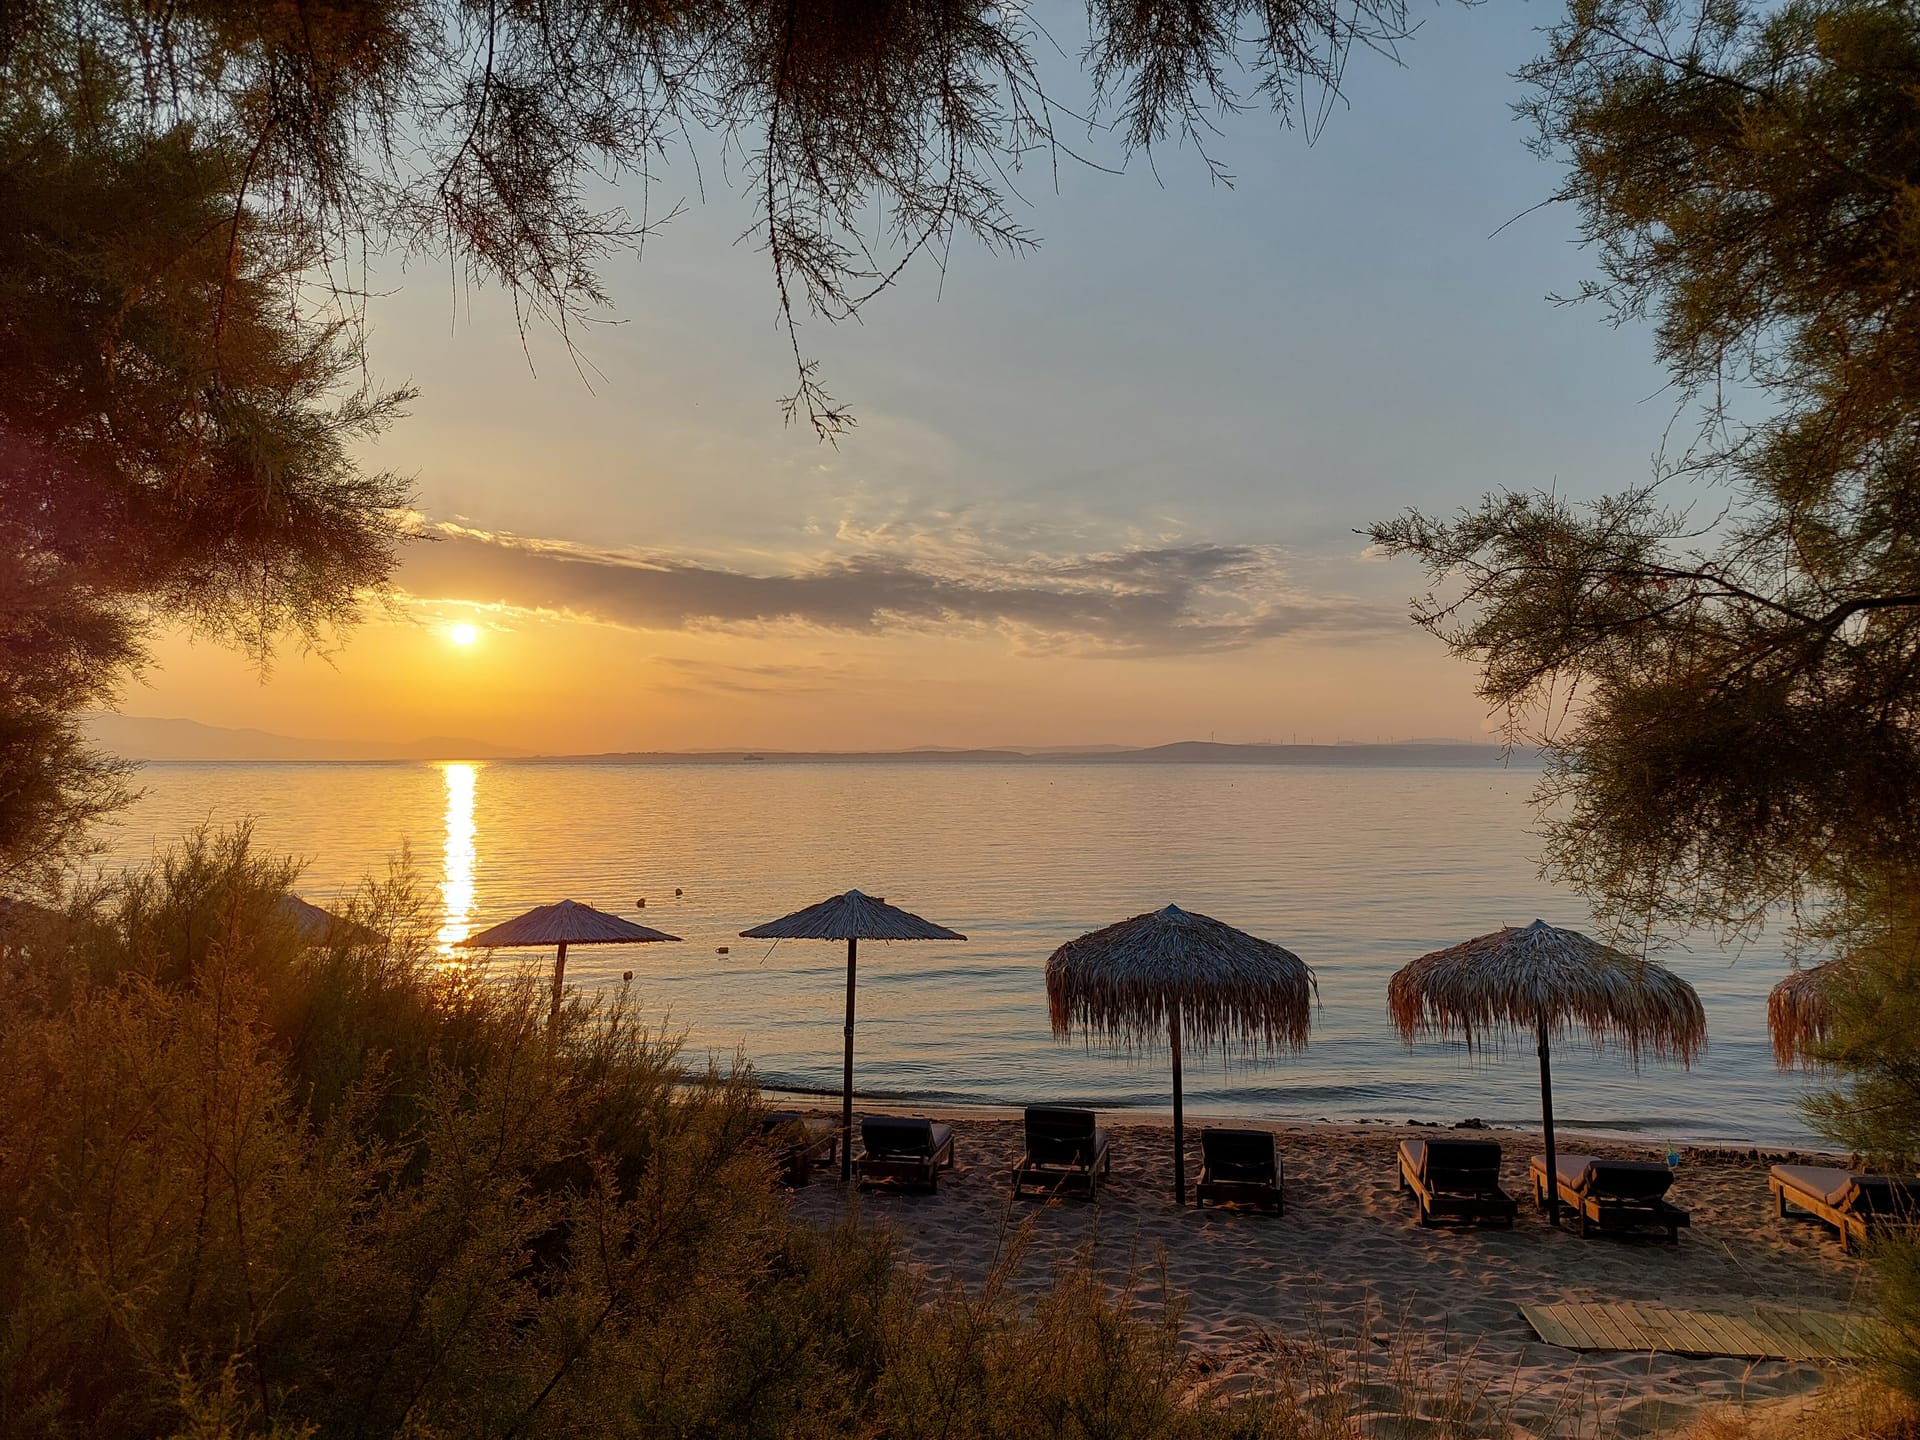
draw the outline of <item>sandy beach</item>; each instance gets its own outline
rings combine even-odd
[[[1161,1270],[1183,1302],[1196,1386],[1233,1393],[1258,1391],[1278,1369],[1330,1352],[1342,1362],[1335,1386],[1369,1433],[1411,1436],[1439,1433],[1417,1414],[1433,1390],[1479,1395],[1487,1434],[1594,1434],[1596,1419],[1629,1436],[1683,1428],[1704,1406],[1803,1395],[1821,1386],[1830,1369],[1813,1363],[1568,1350],[1542,1343],[1519,1312],[1521,1303],[1640,1301],[1704,1310],[1749,1311],[1755,1302],[1833,1312],[1864,1305],[1867,1268],[1840,1251],[1831,1231],[1802,1218],[1775,1219],[1766,1184],[1766,1165],[1783,1153],[1685,1150],[1671,1198],[1693,1216],[1677,1247],[1660,1238],[1578,1237],[1571,1228],[1555,1231],[1531,1203],[1525,1164],[1541,1137],[1521,1131],[1478,1132],[1503,1143],[1505,1188],[1523,1203],[1515,1229],[1422,1229],[1412,1197],[1396,1189],[1395,1149],[1401,1137],[1451,1132],[1392,1124],[1275,1125],[1287,1188],[1285,1216],[1175,1207],[1171,1192],[1171,1125],[1112,1120],[1114,1168],[1097,1201],[1009,1199],[1008,1172],[1022,1151],[1021,1123],[1009,1114],[945,1112],[957,1131],[957,1166],[933,1194],[847,1193],[824,1172],[793,1196],[796,1216],[825,1226],[855,1207],[862,1223],[893,1227],[908,1257],[937,1279],[979,1283],[1019,1229],[1025,1232],[1016,1284],[1035,1289],[1085,1246],[1116,1283],[1135,1272],[1144,1299],[1159,1299]],[[1560,1151],[1649,1159],[1649,1148],[1561,1132]],[[1189,1183],[1198,1172],[1198,1120],[1187,1129]]]

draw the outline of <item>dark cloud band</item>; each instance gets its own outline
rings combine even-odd
[[[793,573],[758,575],[680,559],[638,555],[441,526],[435,543],[413,546],[401,578],[413,594],[566,613],[648,630],[734,629],[792,622],[845,632],[995,628],[1038,644],[1074,645],[1130,655],[1222,650],[1292,635],[1352,635],[1400,629],[1400,613],[1356,600],[1305,595],[1288,588],[1276,555],[1262,547],[1202,544],[1133,549],[1109,554],[995,563],[942,563],[878,553],[835,558]]]

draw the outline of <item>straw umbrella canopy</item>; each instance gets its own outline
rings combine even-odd
[[[843,940],[847,943],[847,962],[843,1056],[842,1134],[840,1146],[842,1181],[851,1179],[852,1100],[857,948],[860,939],[894,941],[946,940],[963,941],[968,937],[854,889],[740,933],[741,938]]]
[[[326,945],[337,936],[343,936],[357,943],[371,936],[373,932],[363,926],[288,891],[278,899],[277,908],[292,924],[302,942],[309,945]]]
[[[463,948],[489,949],[557,946],[549,1024],[557,1022],[563,994],[563,979],[568,948],[572,945],[677,942],[680,938],[624,919],[570,899],[535,908],[456,943]]]
[[[1409,1046],[1421,1035],[1461,1034],[1469,1048],[1489,1034],[1503,1039],[1530,1034],[1536,1039],[1540,1070],[1547,1172],[1553,1177],[1556,1163],[1550,1068],[1550,1037],[1584,1031],[1595,1047],[1624,1050],[1636,1069],[1643,1054],[1688,1065],[1705,1044],[1705,1013],[1692,986],[1665,967],[1607,946],[1584,935],[1537,920],[1527,927],[1509,927],[1416,959],[1395,974],[1387,987],[1391,1017]],[[1559,1224],[1558,1185],[1548,1184],[1550,1217]]]
[[[1182,1074],[1183,1037],[1202,1048],[1243,1046],[1273,1052],[1297,1052],[1305,1047],[1318,985],[1311,969],[1294,953],[1212,918],[1171,905],[1089,933],[1058,948],[1047,961],[1046,981],[1052,1030],[1057,1039],[1066,1039],[1075,1031],[1141,1049],[1166,1035],[1171,1050],[1175,1163],[1174,1194],[1178,1205],[1185,1201]]]
[[[37,941],[50,940],[67,919],[64,913],[32,902],[12,897],[0,896],[0,956],[19,950],[23,955],[33,948]]]
[[[1827,985],[1834,977],[1838,961],[1828,961],[1803,970],[1796,969],[1770,990],[1767,1007],[1769,1031],[1775,1062],[1779,1069],[1814,1068],[1813,1047],[1827,1036],[1832,1017]]]

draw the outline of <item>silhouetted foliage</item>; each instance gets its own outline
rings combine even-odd
[[[77,717],[87,706],[104,703],[137,655],[134,624],[122,599],[103,595],[70,569],[39,558],[0,502],[0,553],[11,557],[0,569],[0,894],[48,889],[72,856],[85,851],[90,824],[125,801],[124,766],[88,747]]]
[[[1009,250],[1031,242],[1009,211],[1010,172],[1037,150],[1057,160],[1057,119],[1080,116],[1087,101],[1044,92],[1035,54],[1055,43],[1032,12],[960,0],[872,5],[829,0],[707,0],[670,10],[616,0],[553,0],[540,6],[453,0],[310,3],[294,8],[199,0],[165,6],[41,3],[14,6],[0,26],[0,71],[20,88],[20,109],[42,112],[65,132],[127,127],[126,142],[170,150],[171,187],[188,206],[202,193],[222,196],[300,267],[269,271],[282,289],[354,273],[359,242],[443,255],[470,277],[507,286],[530,312],[564,328],[600,304],[599,266],[642,236],[648,223],[595,198],[601,176],[646,178],[649,167],[697,132],[714,137],[761,216],[750,235],[766,248],[789,329],[802,302],[825,316],[847,316],[917,254],[942,252],[957,233]],[[1141,149],[1169,138],[1203,145],[1218,115],[1255,100],[1290,118],[1304,92],[1334,91],[1353,45],[1392,45],[1404,28],[1403,0],[1215,0],[1189,5],[1089,5],[1085,63],[1095,117]],[[801,363],[800,406],[827,432],[845,422]],[[213,226],[217,248],[241,260],[231,224]],[[199,233],[146,215],[142,230]]]

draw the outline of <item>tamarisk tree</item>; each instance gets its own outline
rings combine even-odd
[[[1660,358],[1705,418],[1698,443],[1651,483],[1584,505],[1547,493],[1501,493],[1452,518],[1411,513],[1371,528],[1377,546],[1422,561],[1435,585],[1414,618],[1479,667],[1481,695],[1507,720],[1509,738],[1548,745],[1554,765],[1542,790],[1551,869],[1580,885],[1618,919],[1750,931],[1783,905],[1883,891],[1864,877],[1920,873],[1920,17],[1909,3],[1821,0],[1777,6],[1713,3],[1684,13],[1661,0],[1581,0],[1525,76],[1538,147],[1569,165],[1561,200],[1576,207],[1601,273],[1582,292],[1618,320],[1652,319]]]
[[[1920,1150],[1920,1034],[1911,1023],[1920,989],[1920,15],[1907,0],[1701,0],[1695,9],[1656,0],[1578,0],[1544,56],[1524,72],[1537,146],[1568,164],[1561,200],[1576,208],[1600,273],[1581,293],[1619,321],[1652,320],[1660,358],[1703,423],[1696,443],[1649,484],[1584,505],[1547,493],[1499,494],[1452,518],[1411,513],[1371,528],[1377,546],[1422,561],[1435,587],[1414,618],[1479,667],[1481,695],[1505,718],[1510,739],[1546,745],[1551,767],[1539,792],[1549,872],[1576,885],[1619,924],[1657,935],[1699,926],[1742,935],[1783,916],[1801,941],[1838,952],[1833,1031],[1820,1052],[1836,1082],[1808,1111],[1827,1135],[1891,1166],[1911,1165]],[[1890,1376],[1920,1395],[1920,1249],[1882,1251]]]

